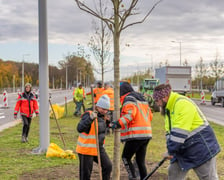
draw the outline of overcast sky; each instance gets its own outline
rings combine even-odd
[[[224,0],[163,0],[154,10],[148,19],[142,24],[135,25],[125,30],[121,35],[121,60],[120,64],[122,77],[138,70],[143,70],[149,66],[158,67],[159,62],[167,60],[170,65],[180,65],[180,41],[181,43],[181,61],[187,60],[190,65],[194,66],[201,56],[206,64],[215,59],[217,52],[221,61],[224,59]],[[0,16],[0,58],[4,60],[10,60],[21,61],[23,60],[38,63],[38,0],[0,0],[0,5],[1,9]],[[75,51],[75,47],[79,43],[85,47],[94,31],[91,24],[93,17],[77,8],[74,0],[47,0],[48,26],[48,36],[49,50],[48,54],[49,60],[49,64],[57,65],[58,61],[63,59],[66,55]],[[151,8],[155,0],[139,0],[139,8],[140,16],[145,14],[146,10]],[[110,72],[106,76],[106,80],[113,79]],[[140,18],[139,16],[134,16],[132,20]],[[129,44],[128,48],[125,44]],[[91,59],[92,63],[95,60]]]

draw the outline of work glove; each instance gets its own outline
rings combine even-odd
[[[110,128],[115,129],[121,128],[121,126],[118,121],[112,121],[109,125]]]
[[[97,117],[97,112],[92,112],[90,115],[90,119],[95,120]]]
[[[171,159],[173,158],[173,155],[171,155],[167,152],[165,153],[164,153],[163,157],[170,160]]]
[[[17,119],[17,114],[14,114],[14,119]]]

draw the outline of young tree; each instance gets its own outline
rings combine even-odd
[[[202,91],[203,87],[203,78],[206,74],[207,68],[206,70],[206,66],[203,62],[203,58],[201,56],[200,59],[196,65],[195,66],[195,70],[196,76],[199,80],[200,78],[200,88]]]
[[[210,64],[210,72],[212,77],[216,77],[215,78],[217,82],[217,79],[221,77],[223,75],[224,71],[224,64],[220,61],[219,57],[220,59],[218,52],[216,52],[215,58]]]
[[[106,25],[103,21],[104,20],[100,20],[99,26],[96,25],[98,24],[94,21],[93,23],[95,32],[91,38],[89,44],[88,44],[95,58],[96,62],[100,65],[100,69],[99,70],[95,68],[95,71],[99,74],[101,74],[101,79],[103,83],[104,81],[104,74],[112,70],[111,68],[107,68],[111,61],[110,57],[111,53],[110,54],[112,36],[111,35],[111,31],[109,31]],[[103,12],[101,13],[102,15],[105,14],[106,8],[104,8],[104,14]],[[102,6],[100,9],[102,12],[102,8],[103,8]]]
[[[183,66],[188,66],[188,64],[189,64],[187,59],[185,59],[183,63]]]
[[[154,9],[162,0],[158,0],[153,6],[146,14],[145,16],[138,21],[132,22],[130,22],[131,20],[127,22],[127,19],[132,16],[135,15],[139,14],[137,11],[137,7],[139,0],[129,0],[131,1],[115,0],[109,1],[111,6],[111,10],[113,10],[112,15],[112,17],[110,13],[108,16],[101,16],[100,11],[95,7],[85,3],[83,0],[75,0],[76,3],[79,8],[84,11],[104,21],[113,34],[114,52],[114,93],[115,105],[114,118],[115,120],[119,119],[120,115],[120,110],[119,91],[120,83],[119,85],[120,77],[120,36],[122,31],[131,26],[137,24],[143,23],[151,13]],[[114,135],[114,149],[113,166],[113,170],[112,179],[119,179],[120,177],[120,130],[116,128]],[[104,2],[101,0],[99,0],[99,4],[100,3]]]
[[[94,80],[93,69],[91,63],[88,62],[83,56],[79,57],[78,57],[74,55],[67,55],[65,58],[65,60],[59,61],[59,67],[61,68],[63,77],[64,77],[65,80],[66,70],[67,72],[67,81],[71,83],[69,84],[74,84],[74,80],[76,81],[76,85],[78,82],[85,83],[85,79],[88,75],[91,79],[89,80],[93,81]]]

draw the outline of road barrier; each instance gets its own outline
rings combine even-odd
[[[18,98],[19,97],[21,93],[20,94],[20,89],[17,89],[17,100]]]
[[[202,89],[200,96],[201,94],[201,103],[199,104],[206,105],[205,98],[205,94],[203,90]]]
[[[4,90],[3,95],[3,108],[8,108],[8,95],[6,91],[7,90]]]

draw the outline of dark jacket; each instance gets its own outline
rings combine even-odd
[[[91,126],[91,125],[93,121],[90,117],[90,111],[86,111],[82,116],[80,121],[77,127],[77,131],[80,133],[84,132],[88,134],[90,130]],[[97,114],[98,126],[98,130],[99,146],[101,146],[102,147],[104,143],[106,130],[106,124],[104,119],[102,118],[105,116],[99,113]]]
[[[176,153],[176,158],[182,169],[183,170],[187,170],[192,168],[197,167],[209,160],[220,152],[220,147],[217,141],[214,133],[211,127],[208,125],[207,127],[203,129],[199,132],[185,141],[184,143]]]
[[[167,144],[168,154],[175,156],[171,161],[171,163],[177,160],[182,170],[188,170],[197,167],[201,165],[215,156],[220,151],[220,147],[213,131],[206,118],[200,110],[194,103],[191,99],[173,92],[171,92],[166,106],[165,126],[167,133]]]

